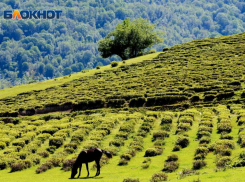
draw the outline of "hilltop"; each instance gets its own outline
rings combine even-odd
[[[113,66],[107,66],[44,82],[19,86],[0,91],[1,95],[0,104],[0,167],[2,180],[12,182],[17,178],[21,181],[61,181],[69,181],[71,167],[80,151],[92,147],[98,147],[113,153],[113,159],[108,159],[104,156],[101,162],[101,176],[86,179],[92,181],[124,181],[131,182],[137,178],[142,182],[156,179],[158,175],[173,181],[218,181],[222,180],[231,181],[242,181],[244,174],[245,120],[244,97],[244,51],[245,33],[235,35],[215,38],[201,39],[164,49],[159,53],[152,54],[121,62]],[[90,162],[91,176],[95,174],[95,166]],[[85,179],[86,171],[84,166],[80,179]]]

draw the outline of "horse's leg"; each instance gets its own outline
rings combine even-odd
[[[96,160],[97,170],[97,172],[95,176],[99,176],[100,174],[100,164],[99,160]]]
[[[86,163],[87,172],[87,174],[88,172],[87,177],[89,177],[89,172],[88,163]]]
[[[82,166],[82,162],[81,165],[79,167],[79,172],[78,179],[80,177]]]

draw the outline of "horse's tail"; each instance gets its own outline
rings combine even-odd
[[[109,158],[112,158],[112,154],[108,151],[102,150],[103,153],[107,155],[106,156]]]

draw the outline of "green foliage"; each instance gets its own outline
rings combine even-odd
[[[124,182],[139,182],[139,179],[138,179],[127,178],[122,181]]]
[[[193,165],[193,169],[196,170],[200,169],[206,166],[208,164],[203,160],[194,160]]]
[[[226,166],[231,164],[231,158],[227,156],[223,157],[222,157],[219,159],[218,160],[216,163],[216,167],[219,168],[224,168]]]
[[[118,62],[116,61],[112,61],[111,63],[111,67],[115,67],[118,66]]]
[[[63,145],[64,139],[61,137],[50,137],[49,142],[49,146],[54,146],[58,148],[62,145]]]
[[[31,167],[32,166],[32,162],[29,160],[21,160],[16,162],[12,164],[11,163],[10,169],[11,167],[11,172],[20,171]]]
[[[179,163],[176,161],[171,161],[169,162],[165,162],[164,166],[163,171],[167,172],[171,172],[169,173],[173,172],[179,168]]]
[[[168,177],[168,175],[163,172],[160,172],[153,174],[151,179],[150,182],[156,182],[163,181],[167,181]]]
[[[4,142],[0,142],[0,150],[1,150],[5,149],[6,145],[6,143]]]
[[[130,58],[136,57],[140,55],[147,47],[150,47],[155,44],[158,43],[162,42],[162,40],[159,36],[154,30],[155,25],[151,25],[147,20],[141,18],[131,21],[128,19],[124,20],[122,24],[118,24],[114,31],[110,32],[105,38],[99,41],[99,47],[98,49],[101,53],[102,57],[106,58],[111,56],[115,54],[119,56],[124,60]]]
[[[184,136],[180,136],[177,138],[176,145],[178,145],[182,147],[180,148],[184,148],[188,146],[190,141],[189,142],[189,138]]]
[[[148,148],[145,152],[144,158],[145,157],[152,157],[158,155],[157,149],[155,148]]]

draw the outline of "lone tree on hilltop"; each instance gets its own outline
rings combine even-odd
[[[148,47],[150,47],[155,44],[164,41],[162,40],[164,39],[160,38],[160,33],[156,32],[154,28],[155,28],[155,24],[151,24],[145,19],[140,18],[132,21],[130,21],[130,19],[123,20],[122,24],[118,24],[115,29],[111,32],[103,39],[98,42],[99,43],[99,47],[98,49],[101,53],[102,57],[105,58],[109,57],[115,54],[119,56],[124,60],[130,58],[136,57],[142,54],[143,51]]]

